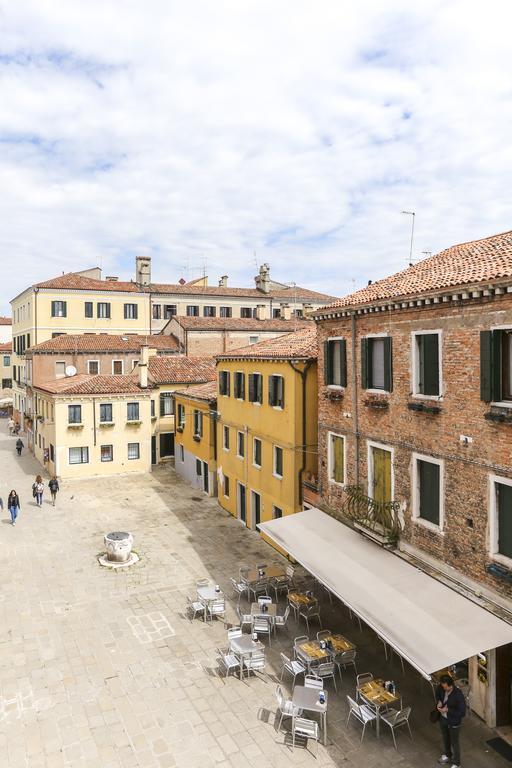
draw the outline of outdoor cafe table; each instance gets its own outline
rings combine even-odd
[[[240,670],[240,680],[243,676],[243,659],[245,656],[249,656],[256,651],[264,650],[265,646],[259,641],[254,641],[251,635],[245,634],[231,639],[230,644],[231,650],[237,655],[241,657]]]
[[[328,693],[324,691],[326,699],[325,703],[321,704],[318,699],[320,691],[316,688],[311,688],[300,685],[296,685],[293,690],[292,701],[293,705],[304,711],[315,713],[320,715],[321,722],[320,726],[323,732],[323,741],[324,747],[327,743],[327,711]]]
[[[309,640],[302,643],[297,646],[297,654],[305,660],[308,666],[315,662],[321,662],[329,660],[334,656],[341,653],[355,649],[355,645],[342,635],[336,634],[325,636],[322,640],[326,642],[330,640],[332,644],[332,649],[326,647],[322,649],[321,644],[319,640]]]
[[[275,578],[286,575],[285,570],[279,566],[271,566],[263,569],[264,573],[261,576],[258,568],[253,568],[243,574],[242,577],[243,581],[251,583],[263,580]]]
[[[209,585],[197,586],[197,594],[199,598],[204,604],[205,608],[204,613],[205,620],[206,622],[207,610],[207,605],[217,599],[223,597],[222,591],[216,591],[214,584],[207,584]]]
[[[358,687],[359,696],[372,708],[376,710],[376,733],[377,739],[380,735],[380,710],[401,701],[401,697],[399,693],[392,694],[391,692],[387,691],[382,680],[373,680]]]
[[[309,596],[306,594],[298,592],[288,592],[288,600],[297,604],[305,606],[308,606],[318,601],[314,594],[313,596]]]
[[[265,605],[267,610],[262,610],[262,604],[256,602],[251,604],[251,617],[260,616],[271,618],[273,621],[277,614],[277,605],[274,603],[266,603]]]

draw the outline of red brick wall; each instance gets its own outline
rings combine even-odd
[[[394,499],[406,502],[404,540],[504,595],[512,598],[512,587],[486,573],[485,564],[489,562],[489,475],[512,478],[512,425],[489,422],[483,417],[490,409],[489,404],[480,400],[480,331],[499,325],[512,324],[512,296],[504,295],[488,300],[360,315],[356,319],[356,351],[357,405],[359,417],[359,482],[367,491],[367,439],[383,443],[394,449]],[[340,509],[343,491],[327,480],[327,433],[331,430],[347,436],[347,483],[356,484],[356,446],[352,375],[352,320],[347,318],[319,322],[319,426],[320,486],[323,500],[335,512]],[[442,358],[443,398],[427,402],[440,406],[441,412],[435,416],[409,410],[406,404],[412,400],[412,331],[442,330]],[[433,532],[411,518],[412,452],[421,453],[444,459],[444,533]],[[388,410],[377,410],[365,404],[369,396],[361,387],[360,340],[364,335],[388,332],[393,337],[393,392],[378,396],[388,402]],[[327,400],[324,380],[323,341],[330,336],[344,336],[347,341],[347,386],[340,401]],[[466,446],[460,442],[460,434],[472,437],[474,442]]]

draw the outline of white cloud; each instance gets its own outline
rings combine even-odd
[[[508,3],[492,0],[484,7],[471,0],[406,2],[402,0],[360,1],[223,0],[198,2],[114,0],[20,0],[0,3],[1,44],[0,55],[0,152],[3,284],[0,309],[30,281],[101,262],[107,272],[130,278],[134,254],[153,254],[155,279],[176,281],[188,262],[192,277],[206,256],[211,279],[226,272],[239,284],[248,284],[255,270],[253,250],[259,261],[270,261],[275,278],[292,280],[340,295],[365,282],[405,266],[408,254],[409,220],[399,214],[403,208],[417,211],[415,255],[510,228],[510,180],[512,172],[509,19]]]

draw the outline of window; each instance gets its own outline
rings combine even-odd
[[[232,308],[228,306],[221,306],[220,309],[220,317],[223,318],[231,318],[232,316]]]
[[[203,436],[203,414],[199,409],[194,409],[194,436],[201,437]]]
[[[128,443],[127,450],[127,454],[128,460],[134,460],[140,458],[140,447],[139,443]]]
[[[216,317],[216,307],[214,306],[204,306],[203,309],[203,316],[206,317]]]
[[[62,318],[67,316],[67,301],[51,301],[51,316],[54,317],[62,317]]]
[[[293,310],[293,314],[297,317],[300,318],[304,317],[304,310],[299,308]]]
[[[55,452],[54,445],[50,443],[49,450],[50,457],[50,461],[53,462],[55,461]]]
[[[85,317],[88,318],[92,318],[93,316],[93,302],[86,301],[84,304],[84,309]]]
[[[68,424],[78,424],[82,423],[81,410],[81,405],[68,405]]]
[[[230,481],[228,476],[224,475],[223,484],[224,492],[224,496],[229,499],[230,491]]]
[[[254,491],[251,491],[251,499],[252,519],[254,527],[256,527],[260,524],[261,520],[261,498],[260,494]]]
[[[164,392],[160,394],[160,416],[165,417],[170,416],[174,414],[174,402],[173,398],[172,393],[168,392]]]
[[[196,475],[199,477],[203,476],[202,475],[202,464],[201,460],[197,459],[196,460]]]
[[[224,425],[223,428],[223,449],[227,451],[229,450],[230,446],[230,431],[229,427]]]
[[[427,333],[419,333],[413,334],[413,393],[417,395],[438,397],[441,393],[440,373],[441,369],[440,362],[440,332]]]
[[[69,448],[68,459],[70,464],[83,464],[89,462],[89,451],[88,447],[76,447],[72,448]]]
[[[65,376],[66,362],[60,361],[59,361],[55,363],[55,374],[56,378],[60,378]]]
[[[184,449],[183,443],[179,445],[180,453],[180,459],[183,464],[185,460]]]
[[[254,437],[253,444],[253,463],[255,467],[261,468],[262,454],[262,443],[260,439]]]
[[[279,375],[271,375],[269,378],[269,404],[274,407],[284,408],[284,378]]]
[[[491,331],[482,331],[480,341],[481,399],[487,402],[512,402],[512,329],[499,329]]]
[[[328,339],[324,344],[324,382],[326,386],[347,387],[346,355],[346,343],[345,339]]]
[[[240,317],[243,318],[252,318],[253,314],[252,312],[252,308],[244,307],[243,306],[240,310]]]
[[[491,477],[491,523],[490,527],[491,533],[491,554],[496,559],[500,560],[505,560],[508,566],[512,557],[512,480],[499,477]]]
[[[111,423],[113,420],[113,409],[111,403],[100,403],[100,423]]]
[[[272,317],[276,319],[279,318],[281,318],[282,315],[281,308],[273,308],[272,313]]]
[[[138,308],[137,304],[131,303],[124,303],[124,319],[138,319]]]
[[[184,405],[180,403],[177,407],[178,415],[178,426],[182,428],[183,429],[185,425],[185,407]]]
[[[436,528],[442,528],[442,461],[434,459],[428,456],[421,456],[414,454],[413,459],[412,506],[412,513],[414,518]]]
[[[164,319],[170,319],[176,315],[177,313],[177,305],[165,305],[164,308]]]
[[[124,364],[123,360],[113,360],[112,363],[112,371],[113,375],[123,375],[124,371]]]
[[[230,395],[230,371],[219,371],[219,392],[221,395],[228,396]]]
[[[274,505],[273,506],[273,518],[276,519],[282,518],[283,514],[283,513],[282,509]]]
[[[62,335],[66,335],[65,333],[61,332],[52,332],[52,339]]]
[[[111,307],[110,303],[106,302],[98,302],[97,307],[97,318],[104,318],[109,319],[111,316]]]
[[[92,375],[96,375],[99,374],[100,367],[99,366],[99,361],[94,360],[90,360],[87,362],[87,366],[88,374]]]
[[[189,316],[199,316],[199,306],[195,305],[187,305],[186,310],[186,315]]]
[[[127,421],[139,421],[139,402],[128,402],[127,405]]]
[[[369,337],[361,339],[361,377],[363,389],[374,389],[392,392],[392,338],[387,337]]]
[[[4,355],[3,358],[3,366],[6,367],[10,367],[10,356],[8,355]]]
[[[241,400],[245,399],[245,374],[242,372],[235,372],[234,377],[234,397]]]
[[[277,446],[274,446],[273,451],[273,472],[275,476],[281,479],[283,476],[283,449]]]
[[[259,338],[259,336],[249,336],[249,344],[254,344],[258,342]]]
[[[153,319],[161,319],[161,315],[162,305],[158,304],[153,304],[152,309],[152,315]]]
[[[263,398],[263,379],[262,375],[258,373],[249,374],[248,381],[249,385],[248,390],[249,388],[248,396],[249,402],[262,404]]]
[[[237,435],[237,455],[239,458],[243,458],[245,454],[245,437],[243,432],[238,432]]]
[[[109,462],[113,461],[113,445],[101,445],[100,450],[101,462]]]
[[[330,481],[341,485],[345,483],[345,438],[329,432],[328,438],[329,442],[328,451],[328,476]]]
[[[150,404],[150,414],[151,418],[155,418],[156,417],[155,406],[155,400],[153,399],[151,399]]]

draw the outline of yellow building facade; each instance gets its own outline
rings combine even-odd
[[[216,436],[216,412],[217,384],[215,380],[201,385],[193,386],[175,395],[176,409],[176,445],[175,470],[194,487],[210,496],[215,496],[217,491]]]
[[[317,373],[316,328],[312,327],[217,357],[218,390],[217,411],[217,460],[219,484],[218,493],[220,505],[250,528],[257,529],[258,523],[300,511],[303,507],[302,486],[305,476],[317,475]]]

